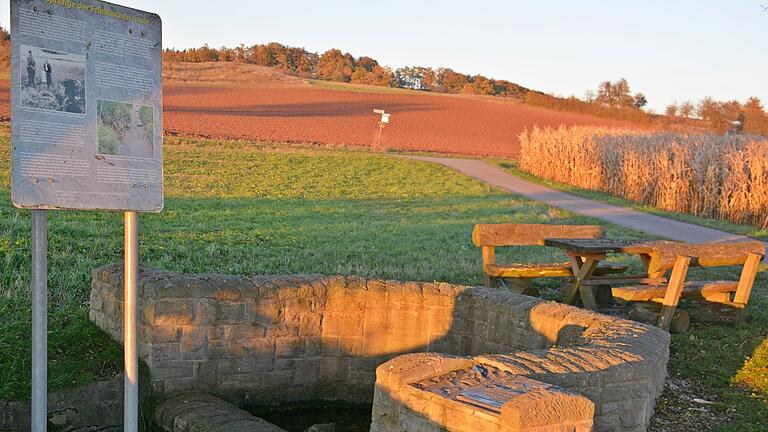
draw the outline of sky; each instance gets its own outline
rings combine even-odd
[[[662,111],[667,104],[710,96],[720,100],[743,100],[756,95],[768,105],[768,13],[760,5],[768,5],[768,0],[581,1],[482,1],[425,0],[417,2],[396,0],[360,1],[313,0],[269,1],[221,0],[216,2],[195,0],[123,0],[120,4],[160,14],[164,22],[164,46],[181,49],[208,44],[213,47],[275,42],[319,52],[335,47],[357,56],[368,55],[393,68],[409,65],[451,68],[460,72],[505,79],[533,89],[564,96],[579,96],[606,80],[627,79],[633,92],[644,92],[651,108]],[[9,27],[9,1],[0,2],[0,24]]]

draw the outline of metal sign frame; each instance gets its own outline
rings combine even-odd
[[[138,212],[160,212],[163,206],[162,139],[162,22],[158,15],[97,0],[11,0],[11,80],[19,79],[11,92],[12,124],[12,200],[15,207],[32,209],[32,371],[31,424],[33,432],[46,432],[47,426],[47,214],[48,209],[124,210],[124,431],[138,432],[138,361],[137,342]]]
[[[159,16],[96,0],[11,0],[11,59],[12,201],[17,208],[40,209],[107,210],[158,212],[163,209],[162,124],[162,23]]]

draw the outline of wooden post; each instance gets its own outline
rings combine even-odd
[[[584,280],[588,279],[592,275],[603,255],[593,255],[584,257],[570,257],[573,268],[578,270],[574,272],[574,282],[564,297],[564,303],[573,305],[579,293],[585,308],[593,310],[597,308],[597,304],[592,291],[591,287],[581,285]],[[578,265],[579,261],[583,261],[584,264]]]
[[[746,306],[749,300],[759,266],[763,258],[762,256],[754,253],[750,253],[747,258],[742,271],[736,293],[735,292],[733,303],[742,309],[738,312],[738,320],[743,321],[746,317]]]
[[[665,270],[662,269],[662,261],[661,256],[657,253],[653,253],[655,254],[643,255],[641,257],[642,263],[649,278],[660,278],[664,276]]]
[[[687,256],[678,256],[676,259],[659,315],[658,326],[663,329],[669,331],[671,322],[680,298],[684,285],[691,258]]]
[[[734,303],[745,305],[748,303],[751,292],[760,264],[762,260],[762,256],[754,253],[750,253],[744,265],[734,299]]]
[[[486,266],[495,264],[495,248],[492,246],[482,246],[482,257],[484,276],[485,286],[490,287],[494,287],[494,284],[491,278],[486,271]]]

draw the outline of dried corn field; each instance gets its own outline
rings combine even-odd
[[[521,148],[520,167],[535,176],[587,189],[597,190],[662,209],[768,228],[768,139],[759,137],[702,135],[683,135],[671,133],[646,132],[589,127],[561,127],[528,130],[520,136]]]

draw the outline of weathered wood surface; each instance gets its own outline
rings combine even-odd
[[[691,260],[690,256],[677,256],[670,278],[665,295],[662,300],[662,304],[657,325],[664,330],[670,330],[671,323],[680,299]]]
[[[731,293],[736,292],[738,286],[738,282],[732,281],[695,281],[684,283],[681,295],[682,298],[700,297],[706,299],[718,293]],[[664,284],[658,284],[654,285],[646,285],[624,286],[612,287],[612,292],[614,297],[627,301],[648,301],[665,297],[667,291],[668,285]]]
[[[760,267],[764,254],[750,253],[747,258],[744,264],[736,292],[734,298],[734,303],[745,305],[748,303],[757,273]]]
[[[762,242],[756,241],[744,242],[692,244],[668,241],[658,241],[637,244],[629,248],[630,253],[647,253],[657,260],[655,266],[662,270],[667,270],[671,269],[677,256],[682,255],[692,257],[691,266],[710,267],[743,265],[751,253],[764,256],[766,252]]]
[[[591,277],[598,265],[600,258],[587,255],[583,263],[580,257],[571,257],[571,263],[574,274],[574,280],[572,285],[565,294],[563,302],[571,305],[575,304],[576,296],[579,295],[585,308],[592,310],[596,310],[597,304],[592,287],[582,287],[581,283]]]
[[[550,277],[573,277],[573,272],[570,263],[513,263],[511,264],[498,265],[496,264],[486,265],[484,268],[485,273],[492,277],[509,278],[527,278]],[[627,267],[623,265],[611,263],[600,263],[593,274],[600,275],[605,275],[619,273],[626,271]]]
[[[604,236],[604,228],[597,226],[552,225],[540,224],[478,224],[473,228],[472,239],[476,246],[507,246],[544,245],[544,240],[548,238],[599,238]]]
[[[562,249],[568,253],[578,255],[617,253],[636,253],[626,251],[630,250],[636,250],[637,241],[625,240],[616,240],[597,238],[591,239],[579,238],[551,237],[544,241],[545,246],[556,247]],[[633,247],[636,249],[628,249]]]
[[[650,278],[643,275],[623,275],[619,276],[610,276],[594,277],[582,282],[582,285],[587,286],[605,286],[626,285],[634,285],[638,284],[647,285],[660,285],[665,284],[669,281],[664,277],[654,278]],[[604,263],[600,263],[601,266]]]
[[[681,255],[692,257],[691,266],[709,267],[714,266],[728,266],[744,264],[749,254],[757,254],[765,257],[766,252],[763,243],[758,241],[723,243],[702,243],[696,244],[668,241],[641,242],[622,240],[598,239],[563,238],[549,238],[545,240],[545,245],[560,248],[570,254],[597,254],[620,253],[646,255],[656,259],[655,268],[669,270],[673,267],[676,258]]]
[[[670,257],[661,255],[663,253],[670,254],[674,252],[700,254],[694,258],[681,254],[676,256],[672,269],[672,274],[667,285],[660,284],[612,287],[612,296],[628,301],[643,302],[647,304],[662,303],[657,326],[669,330],[681,298],[691,298],[696,299],[689,311],[697,320],[720,321],[740,321],[746,318],[745,308],[748,302],[755,279],[765,252],[763,244],[756,242],[747,242],[727,244],[685,245],[684,249],[678,244],[664,241],[659,253],[655,253],[650,260],[649,273],[654,275],[663,274]],[[695,261],[696,265],[710,267],[742,264],[743,268],[739,281],[704,281],[684,282],[688,268]]]

